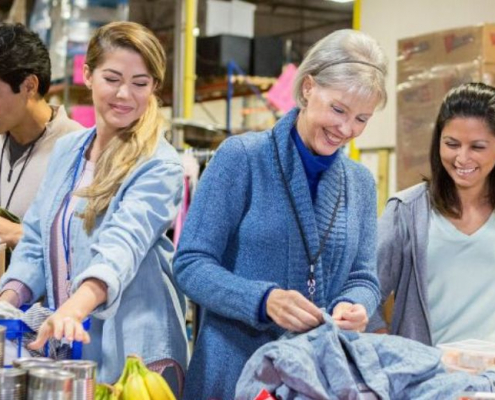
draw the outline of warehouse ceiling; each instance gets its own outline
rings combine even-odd
[[[352,17],[353,3],[341,3],[325,0],[242,0],[256,5],[255,18],[255,36],[277,36],[289,41],[292,50],[294,61],[298,61],[312,43],[336,29],[352,27]],[[175,17],[175,5],[178,0],[129,0],[129,19],[143,24],[149,27],[161,38],[169,51],[173,50],[171,36],[173,32]],[[207,7],[207,0],[197,0],[198,8],[197,20],[200,31],[200,35],[204,35]],[[14,0],[0,0],[0,16],[5,17]],[[15,0],[25,2],[29,13],[32,8],[34,0]],[[96,5],[99,0],[92,0],[92,4]]]
[[[305,52],[309,46],[322,37],[336,29],[348,28],[352,26],[353,3],[336,3],[331,1],[319,0],[247,0],[257,6],[255,14],[255,36],[278,36],[284,39],[290,39],[293,44],[293,48],[299,56]]]
[[[278,36],[285,40],[290,40],[294,61],[298,61],[311,44],[327,34],[337,29],[350,28],[352,24],[353,3],[339,3],[323,0],[243,0],[256,5],[254,26],[255,36]],[[139,22],[151,28],[158,36],[162,37],[169,52],[173,44],[169,38],[173,31],[175,19],[175,6],[176,0],[130,0],[130,7],[129,18],[134,21]],[[198,0],[198,6],[197,21],[200,32],[200,36],[204,36],[207,10],[207,0]]]

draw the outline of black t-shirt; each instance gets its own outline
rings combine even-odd
[[[32,144],[33,142],[28,143],[23,145],[16,142],[12,135],[9,135],[8,141],[9,140],[8,146],[9,144],[10,164],[11,168],[12,168],[16,161],[21,158],[23,154],[27,151]]]

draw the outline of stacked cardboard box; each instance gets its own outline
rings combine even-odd
[[[452,88],[466,82],[483,82],[491,85],[495,85],[495,24],[480,25],[437,32],[400,40],[398,44],[397,85],[397,188],[402,189],[420,182],[422,178],[429,175],[429,150],[434,125],[443,97]]]

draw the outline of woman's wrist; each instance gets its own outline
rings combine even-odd
[[[4,235],[3,240],[10,249],[14,249],[22,237],[23,232],[21,224],[15,223],[9,221],[9,226],[8,233]]]
[[[91,278],[84,281],[76,291],[58,310],[59,314],[68,317],[74,318],[79,321],[83,321],[90,313],[100,305],[106,302],[107,298],[107,286],[103,281],[93,278]]]
[[[17,292],[11,289],[5,289],[0,295],[0,301],[5,301],[18,308],[20,306],[19,304],[20,300],[19,296]]]

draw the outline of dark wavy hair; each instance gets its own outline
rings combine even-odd
[[[482,83],[468,83],[459,86],[449,91],[443,101],[435,125],[430,150],[431,179],[427,179],[429,186],[432,206],[442,214],[457,218],[462,217],[462,207],[454,181],[447,172],[442,163],[440,157],[441,135],[445,125],[455,118],[476,118],[482,120],[495,137],[495,88]],[[495,168],[488,175],[489,185],[488,197],[491,205],[495,210]]]
[[[50,87],[51,73],[51,64],[48,50],[37,34],[31,31],[22,24],[0,23],[0,80],[8,84],[14,93],[20,93],[20,86],[29,75],[36,75],[39,81],[38,92],[40,96],[44,96],[48,91]]]

